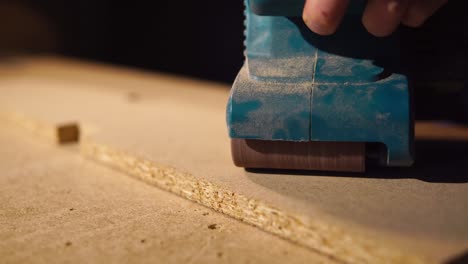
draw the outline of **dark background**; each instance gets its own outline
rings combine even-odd
[[[243,62],[243,0],[210,0],[204,1],[182,0],[128,1],[94,0],[67,1],[59,0],[0,0],[0,56],[6,56],[19,53],[53,53],[115,64],[186,75],[199,78],[229,83],[233,81]],[[467,65],[466,49],[467,44],[467,0],[452,0],[420,29],[402,28],[402,44],[403,58],[415,88],[416,118],[421,119],[449,119],[459,121],[468,121],[468,91],[466,87]]]

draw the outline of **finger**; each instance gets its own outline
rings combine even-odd
[[[391,34],[399,25],[404,14],[407,6],[408,0],[369,0],[365,9],[362,20],[363,23],[368,32],[376,36],[381,37],[387,36]]]
[[[419,27],[442,6],[447,3],[448,0],[412,0],[407,9],[407,10],[402,19],[402,24],[412,27]]]
[[[349,0],[306,0],[306,2],[303,11],[303,19],[306,25],[313,31],[318,34],[323,35],[329,35],[334,33],[339,25],[344,15],[349,2]]]

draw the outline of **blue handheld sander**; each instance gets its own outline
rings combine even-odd
[[[245,0],[246,41],[245,62],[233,85],[227,108],[227,120],[233,160],[237,166],[248,168],[265,168],[360,172],[365,170],[365,160],[372,159],[385,166],[410,166],[413,162],[413,124],[411,106],[411,92],[408,86],[408,80],[399,64],[399,44],[398,33],[386,38],[375,38],[365,30],[360,21],[365,2],[353,1],[338,31],[332,36],[320,36],[310,31],[301,19],[304,0]]]

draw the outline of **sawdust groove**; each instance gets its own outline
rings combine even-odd
[[[265,203],[225,189],[207,181],[171,167],[162,165],[149,160],[87,139],[81,143],[81,153],[88,158],[116,169],[150,184],[180,196],[257,227],[263,230],[299,244],[347,263],[429,263],[421,258],[407,254],[395,248],[380,244],[366,236],[347,232],[338,226],[319,219],[315,219],[305,222],[300,220],[300,216],[274,207]]]
[[[80,136],[80,129],[78,123],[74,122],[66,122],[58,124],[53,125],[46,122],[32,119],[25,116],[21,114],[4,111],[0,111],[0,120],[12,124],[25,130],[37,136],[44,138],[48,141],[57,144],[78,143]]]

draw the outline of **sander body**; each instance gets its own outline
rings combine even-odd
[[[411,92],[406,75],[400,64],[398,32],[384,38],[378,38],[369,34],[360,22],[364,1],[353,1],[336,33],[330,36],[320,36],[308,30],[301,17],[304,0],[245,0],[245,62],[233,85],[227,107],[227,123],[234,163],[238,166],[248,168],[290,169],[362,172],[368,159],[374,159],[384,166],[410,166],[413,162],[413,136],[414,124],[412,114]]]

